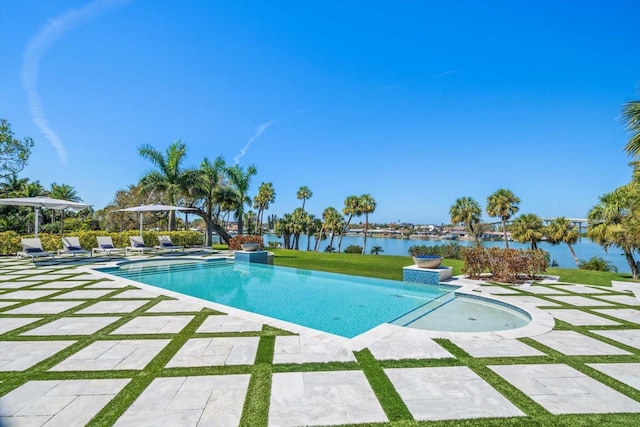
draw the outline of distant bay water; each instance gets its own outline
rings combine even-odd
[[[618,272],[629,273],[630,269],[625,257],[621,250],[617,248],[609,248],[607,252],[600,246],[594,243],[589,238],[581,238],[573,247],[579,259],[586,261],[595,256],[601,257],[618,268]],[[367,237],[367,253],[375,246],[380,246],[383,250],[380,255],[391,255],[408,256],[408,248],[414,245],[422,245],[431,246],[447,244],[452,241],[444,240],[417,240]],[[552,261],[556,261],[559,267],[566,268],[576,268],[576,265],[566,244],[552,245],[543,241],[538,244],[539,248],[549,252]],[[341,248],[343,250],[350,245],[363,245],[363,237],[344,236]],[[265,247],[270,240],[283,243],[283,239],[277,237],[273,234],[264,234],[264,241]],[[486,241],[482,243],[486,247],[504,247],[504,241]],[[510,248],[521,249],[529,249],[530,245],[517,242],[509,242]],[[299,249],[303,251],[307,249],[307,237],[301,235]],[[464,246],[474,246],[474,241],[459,240],[458,243]],[[329,244],[329,238],[321,242],[319,251],[323,251]],[[332,245],[337,248],[339,237],[336,236]],[[315,243],[315,239],[311,239],[311,251]],[[636,261],[640,260],[636,255]]]

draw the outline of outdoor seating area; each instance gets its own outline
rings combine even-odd
[[[424,420],[459,420],[467,425],[486,425],[484,419],[524,426],[561,424],[567,415],[594,424],[632,425],[640,413],[640,305],[638,284],[626,283],[613,287],[591,286],[555,282],[525,286],[479,285],[475,291],[538,307],[556,318],[556,329],[544,334],[520,339],[473,334],[454,334],[447,338],[432,338],[430,332],[390,326],[365,342],[283,324],[258,315],[117,278],[107,278],[88,270],[82,260],[58,265],[35,265],[22,258],[0,257],[0,411],[5,425],[57,422],[71,418],[80,426],[90,423],[124,425],[159,424],[184,425],[185,416],[220,425],[316,425],[400,422],[407,425]],[[109,260],[97,258],[91,261],[103,266]],[[72,400],[92,403],[67,405]]]

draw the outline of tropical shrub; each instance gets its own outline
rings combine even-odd
[[[581,261],[580,269],[588,270],[603,271],[608,271],[617,272],[617,268],[614,264],[609,263],[601,257],[595,256],[587,261]]]
[[[450,243],[448,244],[431,246],[421,245],[414,245],[408,248],[408,252],[411,256],[415,257],[423,255],[433,255],[448,259],[461,259],[461,250],[462,246],[457,243]]]
[[[472,279],[487,278],[496,281],[506,283],[516,283],[528,279],[535,279],[545,272],[548,265],[549,254],[541,250],[523,250],[494,248],[474,247],[472,248],[462,248],[461,253],[464,262],[463,273]]]
[[[247,243],[254,243],[260,245],[260,249],[264,248],[262,236],[256,235],[240,235],[230,239],[229,244],[229,250],[241,250],[241,245]]]
[[[346,253],[355,253],[362,254],[363,248],[362,246],[356,245],[350,245],[343,251]]]

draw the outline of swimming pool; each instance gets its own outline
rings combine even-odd
[[[337,274],[251,263],[236,263],[224,260],[206,261],[182,259],[173,261],[155,260],[125,263],[117,267],[97,269],[102,272],[256,313],[349,338],[354,337],[383,323],[390,322],[425,305],[436,298],[452,292],[453,288]]]
[[[387,324],[448,334],[460,332],[465,333],[494,332],[517,330],[518,336],[529,336],[554,325],[551,317],[533,307],[523,308],[497,300],[487,298],[448,284],[429,285],[274,266],[255,263],[236,262],[226,259],[176,258],[157,258],[148,260],[124,262],[115,267],[95,269],[101,272],[247,311],[348,338],[352,338],[383,324]],[[532,322],[536,318],[536,327]]]

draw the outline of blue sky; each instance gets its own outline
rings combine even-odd
[[[304,184],[314,192],[305,208],[319,216],[328,205],[341,209],[346,196],[370,193],[379,205],[370,220],[380,222],[448,223],[448,210],[458,196],[472,196],[484,207],[487,196],[499,188],[508,188],[521,198],[521,212],[549,216],[584,217],[600,195],[628,182],[632,173],[622,149],[628,138],[620,119],[621,105],[640,96],[640,34],[637,30],[640,2],[635,0],[497,1],[336,1],[257,1],[133,0],[129,1],[7,0],[0,1],[0,117],[8,119],[17,138],[32,137],[36,143],[28,166],[21,174],[48,186],[53,182],[74,185],[83,200],[99,210],[112,200],[116,191],[136,182],[152,165],[137,154],[143,143],[162,150],[179,138],[189,147],[185,166],[196,166],[205,157],[223,156],[229,164],[256,165],[259,173],[252,180],[252,197],[261,182],[272,181],[277,198],[268,213],[281,215],[301,205],[295,193]]]

